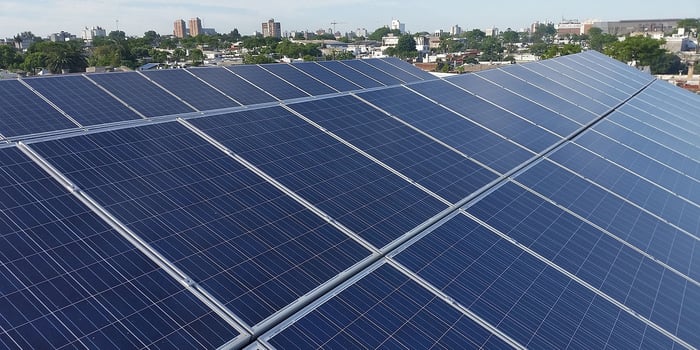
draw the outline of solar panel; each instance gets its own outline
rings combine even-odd
[[[304,91],[310,95],[315,96],[339,92],[324,83],[306,74],[302,71],[295,69],[293,65],[279,64],[268,64],[266,65],[261,65],[262,68],[273,73],[274,74]]]
[[[369,64],[364,62],[364,60],[348,60],[346,61],[341,61],[341,63],[346,65],[364,74],[373,79],[378,81],[387,86],[401,84],[406,82],[400,79],[389,74]]]
[[[142,119],[139,115],[82,76],[62,76],[58,77],[33,78],[23,80],[29,85],[54,103],[61,109],[82,125],[86,126],[106,123]]]
[[[380,60],[391,64],[403,70],[408,72],[413,75],[418,77],[422,80],[433,80],[437,77],[432,74],[421,69],[417,69],[416,67],[409,63],[405,61],[395,57],[387,57]]]
[[[0,346],[6,348],[87,348],[204,347],[211,348],[223,345],[240,333],[101,219],[16,148],[0,148],[0,192],[3,198],[0,202],[0,256],[2,260],[0,267]]]
[[[187,102],[199,110],[207,110],[223,108],[236,107],[241,105],[231,99],[190,74],[186,70],[178,69],[168,69],[166,70],[159,70],[143,71],[142,73],[147,77]]]
[[[58,111],[16,80],[2,80],[0,83],[0,103],[3,107],[0,110],[0,135],[7,137],[11,137],[67,129],[77,128],[77,125],[72,122]]]
[[[335,73],[314,62],[303,62],[301,63],[292,63],[292,66],[312,76],[337,90],[342,92],[361,89],[361,87],[342,76]]]
[[[274,97],[268,94],[264,91],[244,80],[225,68],[211,67],[213,68],[197,68],[187,69],[191,73],[215,87],[241,104],[248,105],[277,101]]]
[[[240,66],[230,67],[227,68],[244,79],[270,94],[281,100],[305,97],[309,97],[309,94],[294,86],[280,79],[259,66],[253,65],[238,65]]]
[[[425,80],[415,75],[410,72],[416,72],[414,68],[409,72],[402,69],[390,63],[383,59],[366,59],[361,61],[376,68],[396,78],[405,83],[408,83]]]
[[[279,349],[300,347],[305,348],[421,348],[426,349],[434,347],[457,348],[509,348],[508,344],[394,268],[384,264],[296,322],[268,339],[267,343]]]
[[[444,143],[462,152],[466,155],[501,173],[508,172],[534,155],[525,148],[514,143],[428,100],[403,87],[390,88],[361,93],[358,96],[387,112]]]
[[[557,63],[564,65],[575,70],[579,70],[583,73],[593,76],[607,84],[614,86],[623,91],[630,94],[634,94],[650,81],[648,76],[643,80],[636,79],[636,76],[616,71],[610,64],[602,65],[592,64],[582,56],[575,56],[567,55],[558,60]]]
[[[319,61],[318,64],[334,73],[339,75],[359,86],[363,88],[380,87],[385,85],[382,83],[338,61]]]
[[[270,175],[377,248],[384,247],[447,207],[441,202],[394,174],[280,107],[240,112],[235,114],[193,119],[192,123],[221,143]]]
[[[151,117],[193,112],[196,111],[165,91],[159,88],[138,73],[132,72],[127,72],[123,73],[116,73],[94,74],[86,76],[109,91],[127,104],[146,116]]]
[[[621,96],[619,93],[617,96],[611,95],[606,92],[599,89],[599,82],[577,76],[575,78],[564,74],[556,70],[540,64],[532,64],[521,66],[524,68],[556,82],[582,94],[603,104],[610,107],[614,107],[622,102],[623,98],[629,96]]]
[[[495,179],[497,174],[421,134],[381,112],[351,96],[342,96],[332,99],[326,99],[289,105],[293,109],[405,175],[451,202],[456,203],[484,185]]]
[[[130,229],[250,326],[258,324],[369,255],[369,251],[292,199],[178,123],[165,123],[31,144],[35,149]]]
[[[476,123],[498,134],[511,140],[536,153],[541,152],[559,141],[561,137],[550,131],[536,125],[507,111],[500,107],[468,93],[456,86],[440,80],[410,85],[410,88],[432,99]]]

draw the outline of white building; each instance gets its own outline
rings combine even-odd
[[[102,28],[98,26],[90,28],[86,27],[82,30],[82,39],[89,42],[93,41],[95,37],[106,37],[107,34],[105,29]]]
[[[392,19],[390,29],[393,30],[399,30],[401,34],[404,34],[405,32],[405,24],[401,23],[398,19]]]
[[[452,36],[458,36],[462,33],[462,29],[459,25],[455,25],[451,27],[451,31],[450,32]]]

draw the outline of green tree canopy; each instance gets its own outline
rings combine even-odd
[[[683,28],[687,31],[693,30],[693,29],[697,32],[700,28],[700,18],[688,18],[682,20],[678,22],[678,26],[679,28]]]
[[[603,30],[597,27],[594,27],[589,30],[588,34],[589,40],[589,48],[596,51],[603,52],[605,47],[610,44],[617,42],[619,40],[614,35],[603,33]]]
[[[416,42],[413,36],[409,34],[404,35],[400,36],[396,48],[396,55],[401,58],[412,58],[417,56]]]
[[[369,40],[381,41],[383,36],[388,36],[389,33],[393,34],[397,36],[401,35],[401,32],[397,29],[392,30],[387,27],[382,27],[378,28],[371,34],[368,37]]]
[[[467,45],[466,45],[468,49],[480,49],[482,41],[486,38],[486,33],[478,29],[474,29],[461,34],[467,41]]]
[[[16,68],[23,60],[21,53],[13,47],[8,45],[0,45],[0,69],[9,69]]]
[[[29,65],[37,64],[41,64],[41,59],[38,57],[43,57],[43,68],[47,68],[53,73],[61,73],[63,69],[73,72],[83,72],[87,66],[87,61],[82,49],[82,42],[78,41],[56,42],[44,41],[32,44],[27,51],[29,55],[36,54],[41,55],[35,55],[30,59],[34,61]],[[40,68],[38,65],[33,68]]]
[[[630,36],[621,41],[614,42],[606,46],[604,53],[620,61],[625,62],[635,61],[639,66],[652,66],[653,62],[657,61],[666,53],[665,49],[661,48],[665,41],[643,36]],[[657,73],[652,71],[653,75]]]

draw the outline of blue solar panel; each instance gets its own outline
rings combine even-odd
[[[293,109],[405,175],[451,202],[457,202],[498,177],[496,173],[489,170],[423,135],[365,103],[351,96],[342,96],[332,99],[326,99],[290,105]]]
[[[418,241],[396,256],[397,260],[455,300],[526,347],[538,349],[543,348],[669,348],[674,345],[673,341],[641,321],[565,275],[462,215],[458,215]]]
[[[617,60],[611,59],[607,56],[595,50],[588,50],[577,56],[583,62],[585,61],[593,63],[616,72],[627,77],[643,84],[648,83],[652,78],[649,74],[637,69]]]
[[[23,80],[82,125],[86,126],[114,122],[141,119],[141,117],[133,111],[82,76],[63,76],[57,77],[27,79]]]
[[[418,68],[405,61],[395,57],[387,57],[382,59],[382,61],[389,63],[420,78],[422,80],[433,80],[438,78],[435,75]]]
[[[597,117],[609,109],[605,106],[598,104],[594,107],[598,112],[586,110],[574,103],[558,97],[550,92],[539,88],[536,86],[507,73],[503,70],[497,69],[486,70],[475,74],[486,79],[530,100],[535,101],[548,108],[561,114],[582,125],[590,123]]]
[[[687,143],[695,145],[696,147],[700,146],[700,142],[698,142],[698,134],[700,131],[700,127],[691,121],[681,119],[673,116],[676,115],[672,111],[663,109],[659,107],[651,105],[647,103],[635,102],[635,98],[628,103],[621,107],[618,111],[641,121],[655,128],[660,132],[668,134]],[[692,153],[698,154],[697,151]]]
[[[683,95],[670,93],[664,89],[664,85],[668,85],[673,88],[671,85],[661,81],[657,81],[643,91],[629,102],[634,104],[642,106],[654,106],[662,111],[668,112],[661,115],[671,121],[678,120],[684,122],[690,122],[692,128],[697,130],[700,126],[691,113],[687,112],[693,108],[693,99]]]
[[[529,64],[527,65],[522,65],[521,67],[558,83],[584,95],[605,105],[611,107],[618,105],[624,98],[629,96],[620,97],[611,95],[606,92],[599,89],[599,82],[588,79],[577,80],[578,76],[575,79],[560,72],[540,64]]]
[[[341,76],[314,62],[303,62],[301,63],[292,63],[292,66],[312,76],[337,90],[341,92],[361,89],[362,87]]]
[[[309,94],[290,84],[280,79],[257,65],[238,65],[240,66],[230,67],[227,68],[244,79],[270,94],[281,100],[305,97],[309,97]]]
[[[443,142],[501,173],[505,173],[535,155],[523,147],[511,142],[468,120],[402,87],[397,87],[357,94],[362,98]]]
[[[256,87],[224,68],[194,68],[188,70],[193,74],[225,93],[229,97],[233,98],[238,102],[244,105],[249,105],[277,101],[274,97],[266,93],[262,90]]]
[[[364,60],[346,60],[340,62],[380,82],[388,86],[401,84],[406,82],[400,79],[389,74],[369,64],[364,62]]]
[[[317,63],[330,71],[331,71],[339,75],[361,87],[365,88],[378,87],[384,86],[383,84],[376,80],[344,64],[339,61],[322,61]]]
[[[268,64],[260,66],[269,71],[293,85],[313,96],[339,92],[324,83],[295,68],[291,65],[285,64]]]
[[[33,349],[50,348],[212,348],[220,346],[237,336],[238,331],[219,317],[208,307],[85,206],[15,148],[0,149],[0,192],[3,198],[0,202],[0,258],[0,347]]]
[[[361,61],[372,66],[400,80],[405,83],[409,83],[418,81],[422,81],[423,79],[413,74],[417,69],[415,67],[411,67],[412,69],[408,71],[402,69],[382,59],[366,59]]]
[[[141,72],[146,76],[199,110],[206,110],[241,106],[240,104],[234,101],[190,74],[186,70],[178,69],[170,69],[166,70],[154,70]]]
[[[276,107],[219,116],[195,119],[190,122],[282,183],[378,248],[383,247],[447,207],[421,190],[346,146],[282,108]]]
[[[176,98],[156,86],[138,73],[128,72],[124,73],[112,73],[87,75],[87,77],[105,88],[126,103],[147,117],[151,117],[183,113],[194,112],[194,110]]]
[[[449,81],[467,90],[480,97],[490,101],[499,106],[537,125],[539,125],[561,136],[567,136],[581,127],[581,124],[576,122],[542,106],[501,88],[473,74],[457,76]],[[549,96],[549,99],[553,100],[557,97]]]
[[[633,94],[640,90],[643,86],[651,80],[647,77],[646,81],[635,80],[630,74],[621,74],[613,70],[609,70],[609,65],[601,66],[593,64],[579,56],[566,55],[556,59],[556,63],[563,65],[595,78],[608,85],[613,86],[629,94]]]
[[[700,342],[700,335],[696,331],[696,325],[700,324],[700,288],[689,276],[681,276],[654,261],[650,256],[645,256],[542,199],[510,182],[468,209],[470,213],[524,245],[600,290],[621,303],[696,347]],[[687,266],[687,258],[682,266],[674,266],[686,271],[700,271],[700,260],[695,260],[696,266]],[[687,247],[675,247],[679,249],[659,258],[669,261],[672,255],[686,253]]]
[[[510,347],[500,339],[427,290],[392,267],[385,264],[377,269],[268,340],[268,343],[279,349],[294,348],[341,348],[345,349],[414,348],[426,349],[433,348],[458,349],[475,348],[506,349]]]
[[[537,126],[517,116],[444,81],[431,81],[411,85],[410,88],[424,95],[457,112],[471,120],[502,136],[508,138],[534,152],[538,153],[558,142],[561,138],[552,132]]]
[[[31,145],[127,226],[247,323],[254,326],[369,255],[369,251],[198,136],[178,123],[166,123],[38,143]]]
[[[16,80],[2,80],[0,83],[0,116],[0,135],[8,137],[38,133],[66,129],[77,128],[77,125],[72,122],[26,87]]]

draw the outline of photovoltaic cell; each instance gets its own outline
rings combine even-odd
[[[227,68],[254,85],[281,100],[305,97],[310,95],[297,87],[293,86],[270,73],[259,66],[255,65],[239,65],[239,66]]]
[[[588,50],[576,56],[582,62],[586,61],[594,63],[619,73],[642,84],[648,83],[652,78],[650,75],[640,70],[617,60],[611,59],[607,56],[595,50]]]
[[[190,120],[193,124],[277,180],[378,248],[383,247],[447,207],[441,202],[316,128],[281,107],[247,111],[234,114],[201,118]]]
[[[212,348],[221,346],[240,334],[233,327],[225,322],[208,307],[85,206],[15,148],[0,149],[0,192],[3,198],[0,202],[0,258],[0,347],[36,349],[45,348]]]
[[[700,129],[694,122],[671,117],[675,115],[669,111],[663,110],[661,108],[644,103],[637,102],[633,99],[628,103],[618,109],[618,111],[643,122],[667,134],[673,135],[673,137],[695,146],[696,150],[700,144],[698,141],[698,133]]]
[[[669,348],[674,345],[671,340],[638,319],[553,268],[462,215],[458,215],[418,241],[396,256],[397,260],[459,303],[498,328],[527,348]]]
[[[292,66],[308,74],[341,92],[349,91],[361,89],[362,87],[314,62],[301,62],[299,63],[291,63]]]
[[[574,69],[568,67],[558,63],[555,61],[551,61],[543,60],[532,66],[543,66],[555,71],[560,74],[563,74],[576,80],[582,82],[599,90],[606,94],[617,98],[622,101],[629,97],[634,93],[633,91],[627,92],[620,89],[619,84],[611,85],[607,84],[599,79],[598,75],[590,75],[589,72],[584,72]]]
[[[294,348],[362,348],[367,349],[390,348],[476,348],[505,349],[510,347],[494,335],[389,265],[385,264],[377,269],[268,340],[269,343],[279,349]]]
[[[379,81],[385,85],[389,86],[401,84],[406,82],[400,79],[389,74],[381,70],[376,67],[366,63],[364,63],[364,60],[345,60],[339,62],[353,68],[374,79]]]
[[[534,152],[538,153],[558,142],[561,138],[552,132],[537,126],[497,106],[475,96],[449,83],[440,80],[414,84],[410,88],[434,100],[476,123],[504,137],[508,138]]]
[[[187,102],[199,110],[205,110],[236,107],[241,105],[212,88],[184,70],[180,69],[166,69],[160,70],[142,71],[144,75]]]
[[[603,66],[592,64],[591,63],[578,56],[572,58],[571,55],[562,56],[555,62],[568,67],[597,78],[606,84],[613,86],[631,95],[639,91],[649,80],[643,81],[644,82],[633,79],[629,74],[620,74],[614,70],[610,70],[608,65]]]
[[[369,255],[369,251],[275,188],[213,146],[178,123],[171,122],[44,142],[32,145],[107,210],[248,324],[255,325]]]
[[[514,168],[534,155],[526,149],[434,103],[429,101],[409,90],[402,87],[396,87],[357,94],[361,98],[386,111],[424,132],[492,168],[502,174]]]
[[[385,85],[378,81],[338,61],[319,61],[318,64],[331,71],[339,75],[361,87],[364,88],[380,87]]]
[[[16,80],[2,80],[0,83],[0,116],[0,134],[6,137],[11,137],[66,129],[77,128],[77,125],[72,122],[26,87]]]
[[[508,183],[467,210],[490,225],[580,278],[636,312],[679,337],[696,346],[700,343],[700,337],[694,328],[700,321],[700,287],[686,277],[682,277],[618,241],[522,188]],[[684,270],[688,268],[687,263],[676,267]],[[689,268],[695,271],[700,269],[699,264]],[[678,247],[683,254],[687,247]],[[661,256],[660,259],[669,260],[669,256]]]
[[[244,105],[251,105],[276,101],[275,97],[268,94],[224,68],[215,67],[211,68],[196,68],[188,69],[190,72],[223,92],[228,96],[233,98],[238,102]]]
[[[37,78],[23,79],[26,83],[50,100],[79,123],[84,126],[123,121],[141,119],[139,115],[82,76],[68,76]]]
[[[410,67],[411,69],[407,71],[400,68],[391,64],[385,60],[381,59],[366,59],[361,61],[366,63],[406,83],[424,80],[413,74],[419,69],[414,67]]]
[[[600,102],[610,107],[614,107],[621,103],[624,97],[625,96],[615,96],[611,95],[606,92],[599,89],[599,83],[590,79],[577,80],[579,77],[574,78],[566,75],[561,72],[540,64],[531,64],[527,65],[522,65],[523,68],[547,78],[578,92],[590,98]]]
[[[387,57],[380,60],[391,64],[418,77],[422,80],[432,80],[437,79],[437,77],[428,72],[427,72],[412,65],[405,61],[395,57]]]
[[[260,66],[264,69],[271,72],[281,78],[300,89],[313,96],[335,93],[339,92],[310,76],[288,64],[266,64]]]
[[[451,202],[456,203],[484,185],[496,178],[497,174],[421,134],[369,105],[351,96],[342,96],[332,99],[326,99],[290,105],[293,109],[405,175]]]
[[[87,75],[87,77],[99,84],[126,103],[147,117],[152,117],[175,114],[194,112],[194,110],[176,98],[156,86],[138,73],[132,72],[126,72],[122,73],[115,73],[95,74]]]
[[[567,136],[581,127],[581,124],[574,121],[544,107],[497,86],[475,75],[469,74],[457,76],[449,81],[480,97],[490,101],[499,106],[537,125],[539,125],[563,137]],[[553,95],[547,98],[554,99]]]

